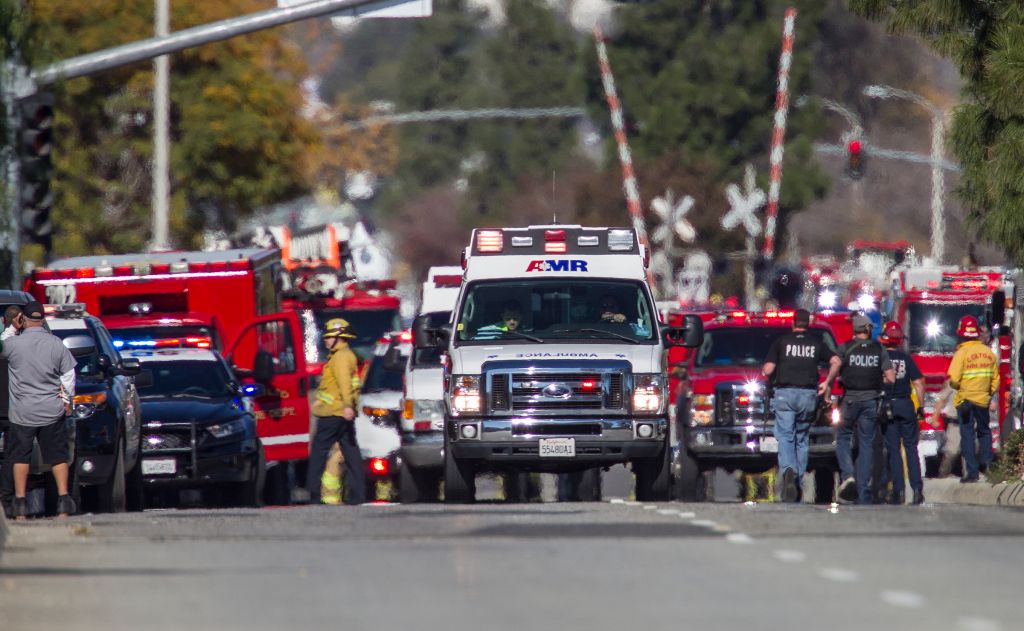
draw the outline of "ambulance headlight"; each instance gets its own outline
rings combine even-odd
[[[633,408],[634,412],[660,413],[664,397],[664,381],[662,375],[656,374],[638,374],[634,376]]]
[[[450,405],[453,415],[479,413],[482,408],[481,404],[480,375],[452,375],[451,380]]]

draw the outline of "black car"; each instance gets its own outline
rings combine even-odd
[[[75,460],[72,470],[73,492],[80,491],[80,509],[84,512],[119,512],[142,509],[141,442],[141,421],[140,406],[134,378],[140,371],[138,359],[122,357],[115,347],[110,334],[100,320],[86,313],[82,304],[48,307],[47,325],[77,356],[75,393],[71,418],[75,425]]]
[[[125,355],[141,362],[143,370],[139,394],[142,406],[143,426],[143,446],[142,473],[147,496],[157,504],[175,504],[181,490],[198,489],[214,496],[218,503],[242,506],[260,506],[265,480],[265,453],[257,436],[255,418],[246,398],[262,395],[263,385],[241,385],[219,353],[203,349],[129,350]]]

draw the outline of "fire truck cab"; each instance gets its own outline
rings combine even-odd
[[[636,478],[636,497],[641,500],[666,500],[670,497],[671,456],[665,347],[698,344],[703,330],[699,317],[688,317],[684,328],[671,329],[660,323],[647,279],[646,252],[633,230],[559,225],[475,230],[464,254],[465,271],[451,326],[413,330],[416,347],[445,347],[444,477],[446,502],[472,502],[475,497],[475,475],[485,470],[573,473],[630,461]]]

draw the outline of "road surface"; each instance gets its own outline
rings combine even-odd
[[[842,507],[766,504],[641,504],[615,500],[588,504],[506,504],[333,507],[167,511],[95,516],[14,525],[0,574],[0,629],[11,631],[53,629],[99,630],[428,629],[788,629],[953,629],[969,631],[1021,629],[1020,587],[1024,582],[1024,513],[1013,509],[958,506],[888,507]]]

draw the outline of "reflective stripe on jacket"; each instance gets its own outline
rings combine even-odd
[[[334,416],[342,416],[346,408],[356,408],[361,382],[359,376],[357,358],[350,348],[346,345],[335,347],[323,369],[320,385],[317,391],[312,410],[313,414],[319,417]]]
[[[954,404],[958,405],[966,401],[982,406],[988,406],[992,396],[999,388],[999,379],[997,359],[991,349],[980,341],[970,340],[959,345],[952,359],[947,375],[952,386],[957,390]]]

